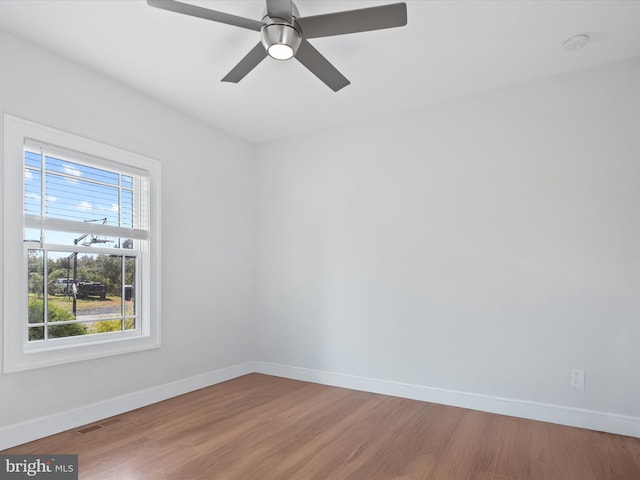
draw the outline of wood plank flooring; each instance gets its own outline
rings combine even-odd
[[[1,453],[42,454],[79,454],[80,480],[347,480],[640,480],[640,439],[597,432],[416,401],[325,386],[256,374],[252,374],[121,415],[7,450]]]

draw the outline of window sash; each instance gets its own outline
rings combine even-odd
[[[65,232],[96,234],[115,237],[138,239],[147,239],[148,235],[150,215],[148,199],[150,198],[149,185],[150,172],[111,161],[105,159],[26,138],[24,144],[22,160],[23,164],[23,176],[29,171],[39,173],[41,181],[40,193],[41,199],[40,211],[39,215],[24,213],[24,227],[43,230],[53,230]],[[118,190],[118,224],[122,219],[122,190],[130,191],[132,196],[132,217],[133,227],[123,227],[119,225],[106,225],[78,220],[72,220],[51,216],[47,213],[45,199],[48,194],[47,189],[47,175],[52,174],[60,176],[65,175],[48,169],[45,161],[45,157],[52,157],[56,159],[92,168],[104,169],[115,174],[131,176],[133,179],[131,187],[123,188],[121,182],[116,185],[107,185]],[[40,155],[41,161],[39,167],[27,166],[25,159],[27,150]],[[80,178],[78,179],[95,185],[101,185],[97,180]],[[23,203],[27,197],[25,178],[23,178]],[[68,194],[76,194],[74,187],[69,187]]]
[[[123,275],[121,287],[121,309],[119,313],[109,317],[89,319],[76,318],[72,320],[49,322],[47,313],[49,300],[47,293],[48,289],[45,282],[44,289],[43,322],[31,323],[27,317],[24,323],[25,330],[23,338],[23,348],[27,351],[47,350],[53,347],[57,348],[66,345],[74,345],[106,339],[129,338],[142,335],[141,322],[143,318],[144,302],[140,301],[139,292],[144,283],[142,268],[144,261],[143,251],[130,249],[119,249],[95,247],[90,247],[79,245],[47,245],[45,248],[25,242],[24,247],[23,259],[27,259],[28,251],[36,249],[43,252],[44,271],[43,273],[45,280],[48,276],[47,268],[49,256],[47,252],[57,252],[80,253],[115,255],[124,258],[136,258],[134,284],[140,286],[134,291],[136,308],[133,314],[127,314],[124,302],[125,298],[125,284]],[[88,324],[104,320],[118,320],[122,322],[123,328],[112,332],[90,333],[83,335],[50,338],[47,334],[46,330],[51,327],[73,324]],[[40,340],[29,340],[29,329],[40,327],[45,327],[45,332],[44,338]],[[135,320],[135,327],[131,329],[124,329],[124,323],[130,319]],[[27,296],[24,300],[28,303],[28,289],[24,290]]]

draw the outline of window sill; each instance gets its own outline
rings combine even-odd
[[[100,358],[117,355],[152,349],[160,347],[159,335],[154,336],[137,337],[111,339],[88,342],[72,346],[67,345],[55,347],[48,347],[40,349],[25,349],[12,352],[5,347],[5,353],[3,373],[10,373],[32,369],[57,365],[73,362]]]

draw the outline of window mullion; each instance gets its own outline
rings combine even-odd
[[[44,236],[44,222],[46,202],[46,196],[45,161],[45,157],[44,153],[42,149],[40,149],[40,178],[41,182],[40,195],[41,195],[40,202],[41,203],[40,210],[40,220],[39,224],[40,232],[40,243],[41,247],[43,246],[45,241]]]
[[[118,189],[118,226],[121,227],[122,225],[122,175],[121,172],[118,176],[118,182],[119,180]]]
[[[48,340],[48,252],[45,248],[43,251],[43,317],[44,315],[43,321],[44,325],[43,340],[46,341]]]
[[[44,224],[46,204],[47,187],[46,186],[46,156],[43,149],[40,149],[41,165],[41,170],[40,174],[41,184],[41,197],[40,220],[40,241],[43,248],[43,324],[43,339],[46,343],[49,339],[48,310],[48,251],[44,247],[46,242],[45,235]]]
[[[126,256],[122,254],[121,259],[121,319],[121,330],[123,331],[125,330],[126,298],[126,290],[125,286],[126,282]]]

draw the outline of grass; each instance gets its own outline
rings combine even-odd
[[[76,298],[76,309],[79,315],[81,311],[99,308],[105,308],[112,307],[115,309],[119,309],[121,304],[121,297],[117,296],[114,296],[103,299],[90,297],[88,298]],[[54,305],[66,310],[71,311],[73,303],[73,299],[71,296],[61,295],[48,295],[48,305]],[[124,302],[126,306],[125,311],[127,315],[133,315],[133,303],[130,299]],[[29,300],[39,298],[35,293],[29,293]]]
[[[76,306],[78,310],[84,310],[93,308],[114,306],[119,308],[121,297],[106,297],[105,299],[93,298],[78,298],[76,301]],[[48,303],[67,309],[73,304],[73,300],[71,296],[66,296],[60,295],[58,296],[48,295]]]

